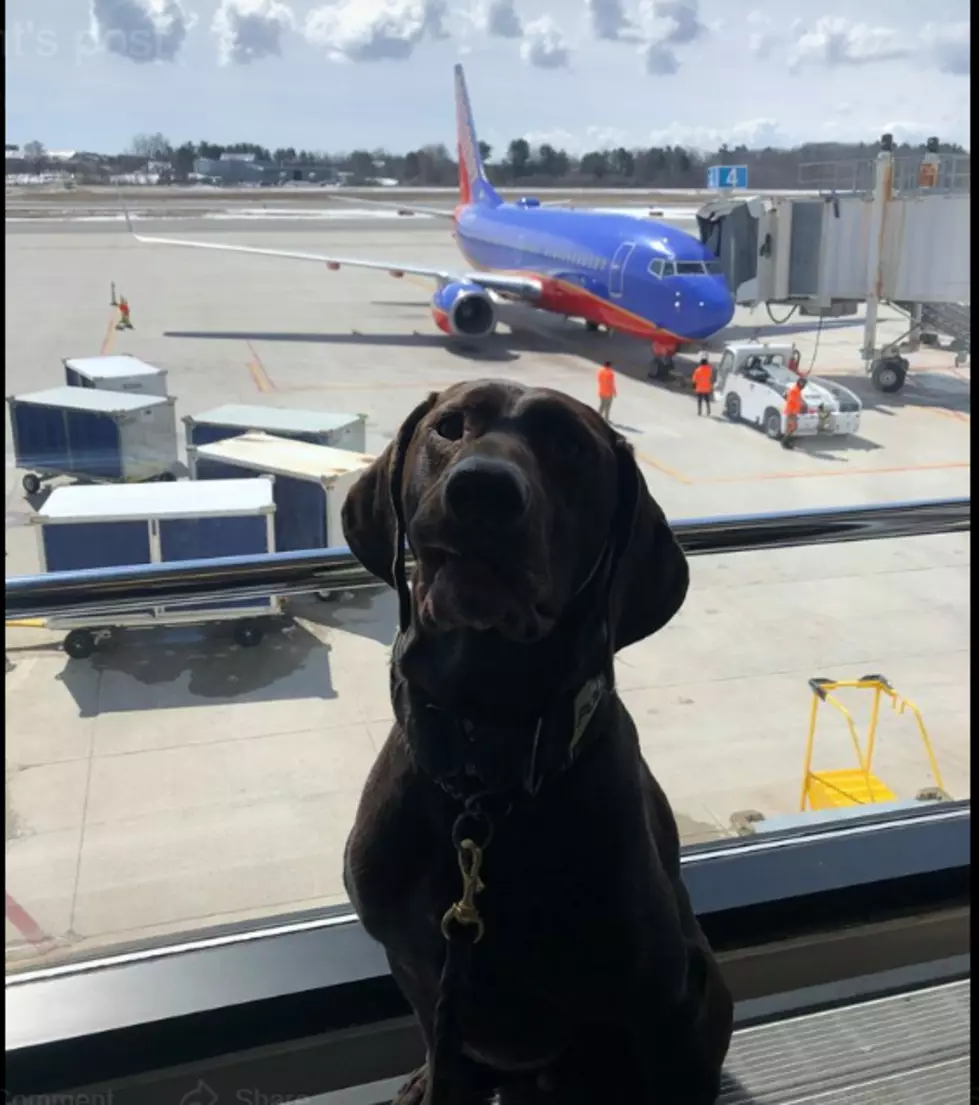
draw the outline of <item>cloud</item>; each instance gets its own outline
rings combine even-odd
[[[971,74],[971,26],[968,20],[956,23],[944,24],[927,24],[922,30],[921,36],[924,43],[931,52],[937,67],[942,71],[950,74],[967,76]]]
[[[761,61],[769,57],[778,39],[777,35],[774,31],[772,21],[765,13],[758,10],[754,10],[748,13],[747,21],[751,31],[749,35],[748,47],[750,52]]]
[[[526,25],[521,50],[521,55],[525,63],[540,69],[555,69],[567,67],[570,60],[570,50],[565,39],[554,20],[549,16],[543,16]]]
[[[138,63],[175,60],[188,31],[195,21],[183,8],[179,0],[91,0],[89,33],[96,44],[108,51]]]
[[[717,128],[672,124],[666,128],[652,131],[647,138],[647,144],[654,147],[676,146],[711,152],[723,145],[730,147],[743,145],[751,149],[792,146],[793,142],[780,125],[779,121],[769,118],[760,118],[739,122],[724,128]]]
[[[789,52],[790,69],[796,70],[805,65],[812,64],[828,67],[863,65],[898,59],[908,56],[914,48],[914,39],[891,28],[850,21],[844,17],[824,16],[817,20],[814,27],[799,27]]]
[[[586,0],[586,5],[592,29],[597,39],[608,41],[637,41],[639,37],[636,28],[627,17],[621,0]]]
[[[514,0],[486,0],[474,14],[474,24],[479,31],[494,37],[513,39],[522,38],[524,33],[522,21],[515,7]]]
[[[407,59],[426,36],[435,39],[448,37],[443,24],[448,10],[446,0],[337,0],[337,2],[314,9],[307,16],[302,33],[311,45],[323,48],[333,60],[354,62]]]
[[[615,149],[621,146],[630,147],[625,131],[615,127],[588,125],[580,132],[574,133],[561,128],[544,131],[532,131],[522,135],[533,149],[538,149],[546,143],[573,156],[578,156],[593,150]]]
[[[277,0],[222,0],[212,22],[212,30],[217,37],[220,64],[245,64],[267,57],[280,55],[280,41],[282,32],[295,26],[294,16],[290,8]]]
[[[645,45],[643,51],[647,73],[658,75],[671,75],[679,70],[679,61],[674,47],[687,45],[707,35],[709,29],[700,20],[697,0],[641,0],[639,8],[639,21],[642,28]]]

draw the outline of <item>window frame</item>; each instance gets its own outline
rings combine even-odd
[[[185,938],[6,976],[7,1098],[112,1084],[112,1105],[172,1105],[193,1087],[201,1070],[221,1100],[236,1100],[235,1085],[276,1086],[304,1079],[305,1093],[319,1093],[402,1074],[418,1061],[419,1036],[379,949],[347,906],[188,934]],[[684,848],[680,863],[691,900],[734,991],[741,1024],[850,995],[962,976],[969,963],[971,803],[967,800],[868,813],[867,817]],[[319,590],[328,582],[346,587],[378,585],[344,549],[7,579],[7,618],[140,604],[165,593],[167,602],[198,602],[203,597]],[[674,522],[675,531],[688,556],[971,531],[971,501],[966,498]]]
[[[418,1038],[406,1005],[390,977],[384,956],[346,906],[314,917],[276,918],[265,929],[250,925],[225,933],[197,934],[183,943],[7,977],[7,1093],[58,1093],[82,1086],[126,1083],[149,1072],[212,1063],[207,1079],[217,1090],[227,1055],[252,1052],[267,1064],[276,1048],[291,1053],[305,1041],[333,1042],[331,1061],[317,1075],[317,1093],[406,1072],[418,1058]],[[971,806],[967,800],[867,817],[866,823],[816,824],[810,829],[686,848],[680,862],[692,902],[740,1004],[740,1023],[754,1023],[776,999],[820,985],[838,988],[855,977],[924,969],[925,980],[960,976],[969,938]],[[845,956],[840,951],[859,929],[865,938]],[[132,1100],[155,1105],[143,1086]],[[903,940],[893,934],[902,921],[908,926]],[[113,1105],[128,1105],[129,1099],[114,1092]]]

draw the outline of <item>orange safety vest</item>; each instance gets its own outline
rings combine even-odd
[[[698,364],[692,375],[692,379],[695,392],[701,395],[710,394],[713,389],[713,373],[710,364]]]
[[[600,399],[610,399],[616,396],[614,371],[612,369],[603,367],[599,369],[597,376],[598,382],[598,391]]]
[[[805,404],[802,395],[801,389],[796,387],[792,387],[787,395],[784,408],[784,413],[788,416],[794,416],[802,413],[805,408]]]

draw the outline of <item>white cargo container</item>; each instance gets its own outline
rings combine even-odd
[[[100,481],[133,482],[176,478],[178,453],[174,398],[65,386],[8,398],[15,467],[25,471],[22,484],[29,495],[38,493],[42,480],[65,474]]]
[[[66,385],[70,386],[163,397],[167,396],[167,371],[151,365],[127,354],[118,354],[64,359]]]
[[[184,416],[186,446],[199,446],[222,440],[252,431],[259,431],[281,437],[363,453],[366,447],[366,417],[361,414],[286,409],[277,407],[240,404],[228,404],[202,413]]]
[[[348,491],[358,477],[375,459],[370,456],[341,449],[281,438],[261,432],[253,432],[209,444],[188,447],[188,464],[192,480],[227,480],[260,473],[274,475],[275,539],[277,552],[345,546],[341,522],[341,510]]]
[[[131,567],[140,565],[275,552],[273,482],[272,476],[230,480],[120,485],[72,486],[57,488],[30,521],[37,526],[41,572]],[[235,636],[241,646],[259,643],[263,618],[279,613],[281,603],[275,595],[262,598],[221,600],[185,606],[148,604],[146,609],[123,614],[56,617],[48,620],[48,627],[70,629],[64,648],[74,659],[90,655],[98,635],[114,628],[235,621]]]

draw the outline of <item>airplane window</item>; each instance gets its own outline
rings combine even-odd
[[[692,275],[704,273],[704,266],[703,262],[680,261],[676,263],[677,272],[681,275]]]
[[[654,259],[649,266],[649,271],[655,276],[661,279],[664,273],[665,263],[660,259]]]

